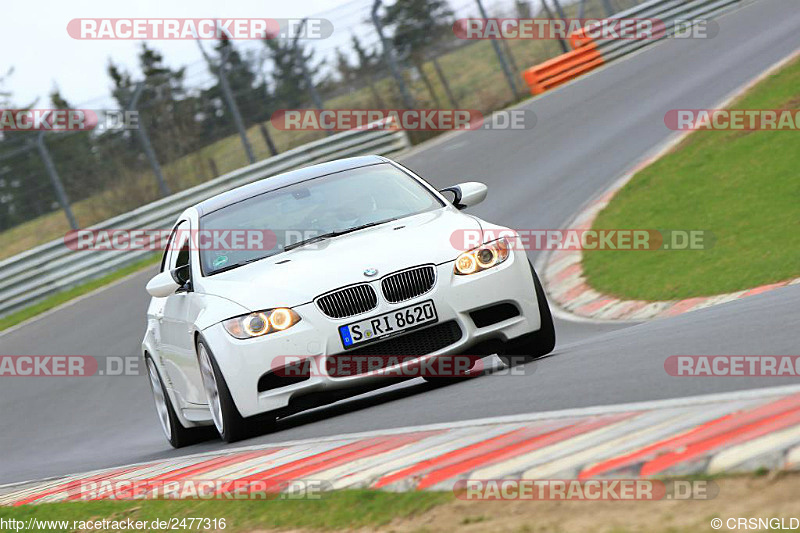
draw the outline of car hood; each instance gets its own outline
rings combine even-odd
[[[207,294],[217,295],[236,302],[253,311],[279,307],[291,307],[306,303],[325,292],[354,283],[379,279],[392,272],[421,264],[436,264],[454,260],[460,252],[453,244],[453,235],[462,230],[481,231],[481,225],[478,219],[449,208],[445,208],[404,218],[378,226],[361,230],[278,254],[269,258],[202,279],[196,288]],[[363,272],[367,269],[377,269],[377,275],[368,278]]]

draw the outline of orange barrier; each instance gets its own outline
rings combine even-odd
[[[596,43],[592,42],[570,52],[561,55],[524,71],[522,76],[530,88],[532,95],[540,94],[555,87],[563,84],[581,75],[602,65],[604,61],[602,55],[598,52]]]
[[[569,37],[570,44],[574,50],[582,47],[592,42],[591,38],[587,36],[584,27],[573,32]]]

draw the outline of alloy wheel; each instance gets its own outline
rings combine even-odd
[[[210,357],[206,348],[201,342],[198,346],[199,362],[202,380],[205,392],[209,403],[209,407],[213,421],[219,433],[222,434],[224,429],[220,397],[217,383]]]
[[[149,377],[158,417],[164,432],[169,441],[172,436],[172,432],[169,417],[169,410],[161,381],[155,366],[155,363],[149,357],[146,359],[147,363]]]

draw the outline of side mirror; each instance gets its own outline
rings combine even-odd
[[[447,197],[447,193],[452,193],[453,197],[452,203],[459,210],[476,205],[481,202],[487,197],[488,189],[485,184],[478,182],[467,182],[445,188],[439,191]]]
[[[191,276],[191,268],[189,264],[184,265],[176,268],[171,271],[171,275],[174,281],[182,288],[186,287],[190,280]]]
[[[169,296],[175,293],[181,286],[173,277],[172,272],[166,271],[156,275],[147,283],[146,288],[147,291],[151,296],[160,298]]]

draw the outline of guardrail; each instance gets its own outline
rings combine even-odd
[[[159,229],[169,228],[184,209],[217,194],[294,168],[341,158],[367,154],[390,155],[411,146],[406,131],[377,127],[367,129],[346,131],[315,141],[213,179],[209,181],[143,206],[95,225],[90,229],[136,228]],[[145,257],[153,251],[100,251],[89,253],[70,250],[61,238],[0,261],[0,277],[3,281],[0,291],[0,316],[4,316],[53,294],[102,276]]]
[[[739,3],[744,0],[650,0],[607,18],[612,20],[623,19],[647,19],[661,21],[654,30],[655,38],[641,39],[588,39],[585,31],[575,31],[570,37],[570,42],[575,49],[545,63],[529,68],[523,72],[523,77],[530,87],[532,94],[539,94],[571,80],[606,63],[610,62],[670,36],[680,29],[687,29],[690,21],[708,20]],[[556,74],[542,78],[542,66],[545,72],[556,72]],[[590,48],[592,53],[580,54],[581,51]]]

